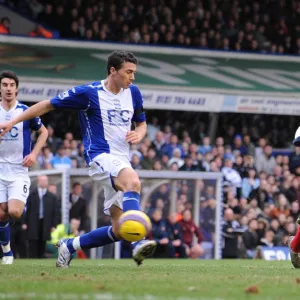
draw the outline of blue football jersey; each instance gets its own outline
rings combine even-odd
[[[77,86],[55,97],[50,100],[54,108],[63,109],[74,109],[79,111],[79,118],[85,151],[85,158],[88,165],[93,158],[102,153],[111,153],[117,155],[129,155],[129,145],[126,141],[126,133],[131,130],[132,121],[139,122],[144,122],[146,119],[143,109],[143,101],[142,96],[139,90],[135,85],[130,85],[129,89],[121,89],[119,93],[115,95],[104,87],[104,79],[100,82],[95,82],[87,85]]]
[[[38,117],[34,118],[34,119],[18,123],[8,132],[4,136],[0,138],[0,163],[22,164],[23,158],[31,152],[31,130],[38,131],[42,125],[41,119]],[[1,105],[0,108],[0,123],[8,121],[12,119],[21,113],[29,107],[17,101],[16,105],[7,112]]]

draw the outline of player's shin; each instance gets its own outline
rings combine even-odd
[[[123,197],[123,211],[125,212],[131,210],[139,210],[140,212],[140,195],[138,192],[132,191],[128,191],[130,192],[124,192]]]
[[[10,228],[9,221],[4,221],[6,222],[0,222],[0,242],[4,256],[8,255],[11,256],[12,254],[10,244]]]
[[[108,226],[104,227],[98,228],[94,230],[79,237],[74,238],[67,241],[67,246],[70,253],[74,253],[76,250],[81,249],[89,249],[102,246],[113,243],[119,240],[117,238],[113,233],[112,226]]]

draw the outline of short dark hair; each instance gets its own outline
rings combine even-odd
[[[78,182],[74,182],[72,186],[73,189],[78,186],[80,186],[82,185]]]
[[[133,53],[125,51],[114,51],[108,56],[107,63],[107,71],[109,76],[110,74],[110,70],[113,66],[117,71],[122,68],[122,64],[126,62],[137,64],[137,59],[134,55]]]
[[[19,85],[19,80],[16,74],[12,71],[6,70],[7,71],[2,71],[0,75],[0,85],[2,80],[2,79],[6,78],[13,79],[15,81],[17,89]]]

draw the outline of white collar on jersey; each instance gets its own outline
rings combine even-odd
[[[19,103],[20,102],[16,101],[15,105],[8,110],[5,109],[2,104],[2,101],[0,101],[0,109],[4,111],[5,112],[9,112],[15,109]]]
[[[119,92],[119,93],[116,94],[106,88],[105,84],[105,80],[101,80],[101,85],[102,85],[104,90],[108,93],[112,95],[116,96],[123,92],[124,89],[122,87]]]

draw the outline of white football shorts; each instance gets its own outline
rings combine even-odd
[[[15,165],[7,163],[0,163],[0,203],[8,202],[8,200],[20,200],[26,204],[27,199],[29,195],[29,191],[31,183],[30,179],[28,175],[28,169],[23,167],[20,165]]]
[[[123,193],[115,189],[112,177],[117,177],[122,169],[127,168],[132,168],[128,156],[119,156],[107,153],[103,153],[92,159],[94,160],[90,163],[89,172],[90,177],[94,180],[100,181],[104,188],[104,198],[105,196],[104,205],[104,213],[110,216],[109,209],[112,205],[115,205],[121,209],[123,208],[122,202],[123,200]]]

